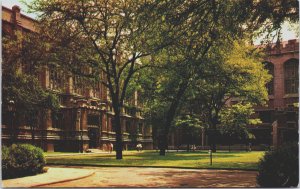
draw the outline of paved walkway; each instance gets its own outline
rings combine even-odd
[[[256,178],[257,172],[255,171],[222,170],[208,170],[184,169],[162,168],[154,168],[112,167],[78,167],[81,171],[91,170],[95,172],[93,175],[82,179],[66,182],[54,184],[44,185],[41,187],[256,187]]]
[[[47,173],[40,174],[33,176],[29,176],[20,178],[4,180],[2,182],[2,187],[17,187],[15,188],[24,187],[37,187],[41,185],[52,183],[56,183],[61,182],[84,178],[90,176],[95,173],[93,170],[89,169],[68,168],[66,168],[60,167],[50,167],[47,172]]]

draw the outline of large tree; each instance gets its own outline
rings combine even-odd
[[[197,79],[195,81],[194,99],[198,106],[203,122],[207,124],[209,132],[208,134],[211,147],[214,152],[216,149],[216,141],[217,125],[220,124],[220,112],[226,105],[230,99],[235,98],[244,103],[250,102],[254,104],[264,104],[267,99],[267,91],[265,86],[271,77],[265,69],[262,63],[262,54],[257,50],[241,41],[236,41],[232,47],[226,46],[220,46],[212,50],[212,52],[209,56],[205,66],[205,70],[201,69],[202,75]]]
[[[188,1],[184,0],[168,1],[154,1],[130,0],[126,1],[86,0],[59,1],[53,0],[46,1],[40,0],[35,0],[31,6],[31,9],[40,13],[41,33],[46,34],[52,39],[51,43],[54,44],[48,51],[55,50],[56,54],[50,58],[70,67],[73,72],[79,72],[80,75],[89,76],[101,81],[108,89],[111,97],[112,104],[115,114],[116,145],[117,159],[122,159],[122,138],[120,122],[120,111],[123,106],[127,88],[134,74],[141,69],[148,66],[139,64],[139,59],[152,54],[162,49],[159,53],[168,54],[165,63],[175,67],[175,71],[179,77],[174,84],[173,97],[169,99],[163,123],[163,131],[160,137],[160,154],[164,156],[167,143],[167,136],[181,99],[189,85],[191,79],[196,72],[194,68],[203,62],[203,58],[213,45],[217,45],[220,41],[242,37],[245,31],[251,31],[271,16],[258,19],[260,15],[253,12],[257,5],[257,1],[208,1],[204,0]],[[92,71],[82,73],[82,67],[90,67]],[[100,73],[104,73],[105,79],[100,79]]]
[[[135,73],[148,65],[141,65],[139,59],[145,57],[158,50],[172,43],[176,35],[170,31],[181,31],[177,23],[173,25],[176,29],[161,23],[167,21],[155,7],[164,7],[158,2],[153,1],[131,0],[126,1],[120,0],[113,1],[101,0],[67,0],[61,1],[51,0],[47,1],[37,0],[30,5],[31,9],[39,13],[40,33],[46,35],[49,41],[49,46],[48,50],[50,59],[47,60],[61,69],[65,69],[80,76],[90,78],[101,82],[108,89],[114,112],[114,123],[116,134],[116,159],[122,159],[122,139],[120,113],[125,101],[129,83]],[[103,78],[99,77],[102,73]]]

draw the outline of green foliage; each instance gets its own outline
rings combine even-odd
[[[2,73],[3,86],[2,90],[3,104],[5,110],[7,107],[7,103],[12,99],[15,103],[15,107],[18,111],[17,114],[30,118],[26,121],[33,127],[37,125],[38,116],[33,116],[46,109],[51,109],[56,110],[59,106],[59,104],[56,95],[44,89],[41,85],[39,78],[40,71],[45,67],[45,57],[44,53],[46,44],[40,37],[34,33],[21,33],[17,30],[16,32],[4,35],[3,40],[3,64],[2,68],[3,74]]]
[[[175,121],[175,126],[179,127],[190,128],[200,128],[202,126],[202,122],[194,115],[181,115],[183,116],[179,116]]]
[[[46,162],[43,153],[42,149],[36,147],[29,144],[13,144],[12,146],[8,147],[2,147],[2,170],[3,178],[5,179],[25,176],[38,174],[43,172],[43,167],[45,166]]]
[[[297,187],[299,180],[299,151],[297,143],[289,143],[273,151],[267,152],[264,157],[260,160],[259,165],[259,173],[257,177],[257,183],[262,187]]]
[[[218,126],[221,134],[227,137],[234,138],[236,138],[240,140],[245,139],[253,139],[254,134],[253,136],[249,131],[248,132],[247,125],[255,123],[260,123],[260,120],[254,119],[256,120],[250,119],[252,114],[254,113],[254,109],[253,109],[251,104],[249,103],[244,105],[242,104],[237,104],[230,106],[232,107],[224,108],[220,113],[220,125]]]

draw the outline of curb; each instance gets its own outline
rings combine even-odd
[[[121,167],[119,168],[126,167],[144,168],[165,168],[182,169],[187,169],[204,170],[202,169],[209,170],[224,170],[247,171],[259,171],[256,169],[247,169],[229,168],[202,168],[184,167],[180,167],[172,166],[174,167],[160,166],[139,166],[125,165],[121,166],[117,165],[105,165],[97,164],[99,165],[87,164],[69,164],[51,163],[47,163],[47,166],[73,166],[90,167]]]
[[[81,179],[86,178],[95,174],[95,172],[93,172],[87,175],[82,176],[74,178],[67,179],[58,181],[54,181],[52,182],[39,184],[30,186],[28,187],[31,188],[40,187],[46,185],[61,183],[71,181],[77,180]]]

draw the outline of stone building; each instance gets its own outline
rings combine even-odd
[[[77,151],[92,148],[97,148],[107,150],[107,144],[115,142],[115,135],[113,121],[114,115],[107,89],[100,83],[95,83],[92,88],[86,88],[81,82],[80,78],[73,75],[56,72],[47,67],[45,67],[38,76],[40,83],[42,87],[55,93],[59,96],[60,106],[60,110],[56,113],[48,111],[34,132],[35,144],[40,146],[46,151]],[[141,105],[138,100],[138,94],[136,91],[132,98],[122,109],[122,119],[121,117],[124,149],[134,148],[137,143],[141,143],[144,149],[152,149],[152,130],[151,126],[145,125],[142,116]],[[36,32],[37,21],[25,15],[21,14],[19,6],[13,6],[11,10],[2,6],[2,30],[3,36],[11,35],[15,30],[22,33],[31,32]],[[10,130],[14,129],[16,134],[16,138],[15,142],[22,143],[30,143],[32,135],[29,127],[25,122],[17,121],[18,117],[9,116],[5,108],[2,106],[2,140],[3,144],[8,144],[11,137]],[[101,78],[105,79],[103,74]],[[16,107],[15,111],[18,111]]]
[[[275,147],[289,141],[298,141],[298,130],[299,126],[298,122],[299,118],[299,41],[295,39],[294,40],[284,41],[279,44],[274,44],[268,48],[266,48],[266,57],[263,63],[273,77],[271,81],[267,85],[269,102],[266,107],[258,106],[260,107],[255,107],[256,114],[255,116],[260,118],[263,123],[259,125],[249,127],[256,137],[254,144],[264,144],[271,145]]]

